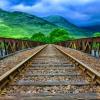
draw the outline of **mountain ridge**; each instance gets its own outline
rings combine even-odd
[[[70,36],[74,36],[79,38],[84,37],[92,36],[92,32],[90,31],[84,31],[84,30],[79,28],[67,21],[64,17],[56,15],[57,16],[49,16],[49,18],[45,17],[42,18],[37,16],[22,12],[14,11],[16,12],[10,12],[4,11],[0,9],[0,35],[1,37],[16,38],[31,38],[31,37],[33,34],[41,32],[42,33],[46,35],[47,35],[55,29],[60,28],[66,29],[70,34]]]
[[[32,35],[33,34],[40,32],[45,33],[43,34],[48,34],[56,28],[57,28],[59,27],[41,18],[34,15],[26,14],[28,13],[18,12],[8,12],[1,10],[0,11],[0,36],[2,37],[6,37],[10,38],[8,37],[18,38],[22,37],[26,36],[24,37],[29,37],[29,39]]]
[[[58,15],[50,15],[52,16],[42,17],[49,22],[53,23],[54,24],[62,27],[69,31],[71,33],[75,33],[72,35],[77,35],[91,37],[93,34],[93,32],[89,30],[87,30],[80,28],[69,22],[63,17]]]
[[[67,19],[63,17],[58,15],[50,15],[52,16],[43,17],[46,21],[47,19],[47,21],[59,26],[60,27],[67,29],[68,31],[77,35],[85,35],[91,37],[93,35],[93,31],[84,29],[78,27],[66,20]]]
[[[50,16],[45,16],[45,17],[43,17],[45,20],[48,20],[49,22],[51,21],[52,23],[54,23],[53,20],[51,18],[53,17],[54,18],[56,17],[56,20],[57,18],[62,19],[63,21],[67,21],[67,23],[73,25],[74,27],[77,27],[84,30],[90,30],[96,32],[96,31],[100,31],[100,24],[97,25],[91,25],[91,26],[77,26],[67,20],[65,17],[59,15],[50,15]],[[50,19],[51,19],[51,20]],[[56,22],[55,22],[56,23]],[[58,22],[57,22],[58,23]]]

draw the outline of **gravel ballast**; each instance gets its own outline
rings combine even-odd
[[[36,51],[40,48],[42,47],[40,46],[29,50],[25,50],[25,51],[17,53],[13,55],[3,59],[4,60],[0,60],[0,76],[1,76],[6,72],[10,70],[10,69],[14,67],[21,62],[30,56]]]
[[[59,47],[67,53],[74,57],[75,58],[79,60],[90,67],[99,72],[100,72],[100,59],[98,58],[96,58],[90,55],[80,51],[74,49],[62,47],[60,45]]]

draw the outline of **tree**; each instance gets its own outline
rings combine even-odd
[[[55,29],[55,30],[51,32],[49,37],[50,39],[50,41],[51,43],[64,41],[67,40],[69,40],[70,39],[69,34],[65,29]]]
[[[100,32],[97,32],[96,34],[95,32],[93,36],[96,37],[100,37]]]
[[[70,35],[68,31],[64,29],[58,29],[60,28],[53,30],[50,34],[46,36],[46,35],[40,32],[38,33],[33,34],[31,38],[31,40],[40,42],[49,43],[53,43],[65,41],[75,39],[72,37],[70,37]]]
[[[44,34],[40,32],[38,33],[36,33],[32,35],[31,39],[34,41],[45,42],[46,38]]]

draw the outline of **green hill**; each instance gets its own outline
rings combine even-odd
[[[84,37],[88,37],[92,36],[93,32],[81,29],[68,22],[66,19],[60,16],[51,16],[43,18],[38,17],[36,16],[21,12],[7,12],[0,9],[0,37],[12,38],[25,39],[32,39],[30,38],[34,35],[32,34],[42,33],[46,35],[46,37],[50,38],[49,37],[49,34],[55,30],[56,29],[64,29],[68,32],[70,37],[79,38]]]
[[[60,27],[64,28],[68,31],[69,31],[70,34],[75,36],[78,37],[91,37],[93,34],[93,32],[88,30],[82,29],[78,27],[77,27],[74,25],[68,22],[64,17],[56,15],[54,15],[50,16],[44,17],[45,21],[46,19],[47,21],[52,23]]]
[[[59,27],[43,19],[36,16],[20,12],[8,12],[1,10],[0,11],[0,37],[15,38],[29,38],[35,33],[41,32],[45,34],[47,34],[54,30],[56,28],[57,28]]]

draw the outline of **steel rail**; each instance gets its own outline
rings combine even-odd
[[[27,66],[32,58],[35,56],[45,48],[48,46],[46,45],[42,46],[40,46],[39,49],[26,59],[17,65],[13,68],[8,71],[1,76],[0,77],[0,93],[2,91],[7,84],[9,84],[9,82],[11,82],[14,78],[14,77],[20,73],[26,66],[27,68]]]
[[[68,57],[73,63],[75,65],[81,69],[82,71],[83,69],[83,72],[90,76],[93,80],[94,82],[100,84],[100,73],[95,70],[89,66],[85,64],[79,60],[69,54],[62,49],[59,47],[61,46],[53,45],[54,47]]]

